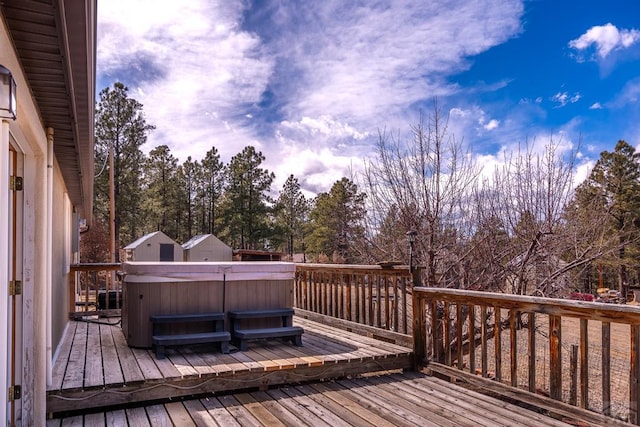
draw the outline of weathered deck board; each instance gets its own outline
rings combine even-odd
[[[333,427],[352,426],[374,426],[379,427],[402,426],[509,426],[520,425],[565,426],[569,425],[514,405],[497,400],[430,376],[417,373],[395,374],[349,380],[286,387],[265,391],[248,392],[183,401],[117,411],[60,419],[50,420],[49,425],[88,425],[95,426],[116,425],[127,426],[150,425],[154,427],[164,427],[172,424],[183,426],[315,426]],[[466,404],[457,408],[455,401]],[[407,392],[415,398],[407,400]]]
[[[64,334],[56,356],[56,360],[60,358],[66,358],[68,361],[68,356],[70,352],[78,322],[69,322],[69,323]],[[54,390],[61,389],[64,380],[67,363],[55,363],[52,372],[53,381],[50,388]]]
[[[69,388],[82,387],[84,382],[86,345],[87,335],[87,323],[80,323],[73,329],[74,337],[73,335],[72,345],[69,350],[69,355],[59,354],[56,364],[60,363],[66,366],[64,373],[64,377],[62,382],[56,379],[53,380],[53,384],[62,383],[61,388],[65,387]]]
[[[53,382],[57,386],[49,389],[47,404],[51,413],[149,400],[221,391],[238,390],[249,387],[255,388],[357,374],[378,370],[403,369],[411,366],[411,349],[401,347],[325,326],[307,319],[295,319],[296,323],[305,329],[302,348],[280,339],[253,342],[248,351],[237,351],[233,346],[230,354],[222,354],[216,346],[202,345],[168,348],[165,359],[157,359],[149,349],[128,348],[120,326],[101,323],[76,322],[69,329],[71,337],[64,336],[69,343],[59,355],[54,370],[58,375]]]
[[[104,376],[102,360],[102,351],[100,331],[100,326],[97,324],[87,324],[87,342],[85,366],[84,387],[92,387],[104,385]]]

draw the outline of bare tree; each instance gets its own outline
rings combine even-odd
[[[370,257],[379,259],[407,259],[408,246],[405,236],[407,230],[416,230],[417,235],[414,260],[425,267],[426,283],[430,286],[445,286],[447,274],[459,265],[458,243],[469,229],[467,222],[467,205],[465,201],[477,176],[477,170],[468,151],[461,140],[456,140],[448,131],[449,116],[443,116],[438,105],[434,100],[433,112],[425,118],[421,115],[417,125],[411,127],[412,139],[404,144],[399,135],[395,136],[382,131],[379,134],[376,158],[366,163],[362,187],[368,196],[368,233],[371,246]]]
[[[554,140],[552,136],[542,150],[536,151],[535,144],[520,146],[517,152],[509,154],[501,167],[496,169],[493,175],[476,188],[474,195],[475,212],[479,225],[490,220],[494,223],[494,234],[486,237],[496,240],[495,230],[503,233],[499,249],[479,251],[476,256],[485,258],[475,260],[477,265],[503,266],[492,270],[493,276],[485,279],[501,291],[520,294],[536,294],[544,296],[558,296],[576,287],[575,274],[591,264],[595,260],[612,251],[616,245],[614,239],[604,231],[603,225],[607,220],[607,213],[593,205],[577,205],[574,180],[575,163],[578,147],[566,150],[561,141]]]

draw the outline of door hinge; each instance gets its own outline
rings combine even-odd
[[[10,190],[15,191],[22,191],[23,189],[23,177],[15,176],[11,176],[10,179]]]
[[[9,387],[8,393],[9,401],[13,401],[21,399],[21,385],[14,385]]]
[[[13,281],[9,281],[9,295],[12,296],[22,295],[22,289],[23,291],[22,282],[23,281],[17,280]]]

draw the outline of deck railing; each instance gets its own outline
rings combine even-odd
[[[631,306],[457,290],[418,287],[413,289],[413,303],[414,353],[418,365],[449,366],[470,374],[488,378],[571,404],[639,424],[640,392],[640,308]]]
[[[69,314],[70,318],[93,315],[119,315],[122,304],[122,285],[120,277],[117,273],[121,268],[121,263],[84,263],[70,265],[69,284]]]
[[[403,334],[411,334],[411,313],[412,307],[411,300],[412,278],[408,266],[348,265],[328,264],[305,264],[296,264],[295,292],[294,301],[295,307],[309,311]]]

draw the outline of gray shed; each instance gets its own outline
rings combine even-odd
[[[183,250],[181,246],[161,231],[157,231],[146,235],[135,241],[124,248],[126,261],[170,261],[183,261]]]
[[[204,234],[202,235],[195,236],[181,246],[184,252],[184,261],[232,261],[232,249],[212,234]]]

